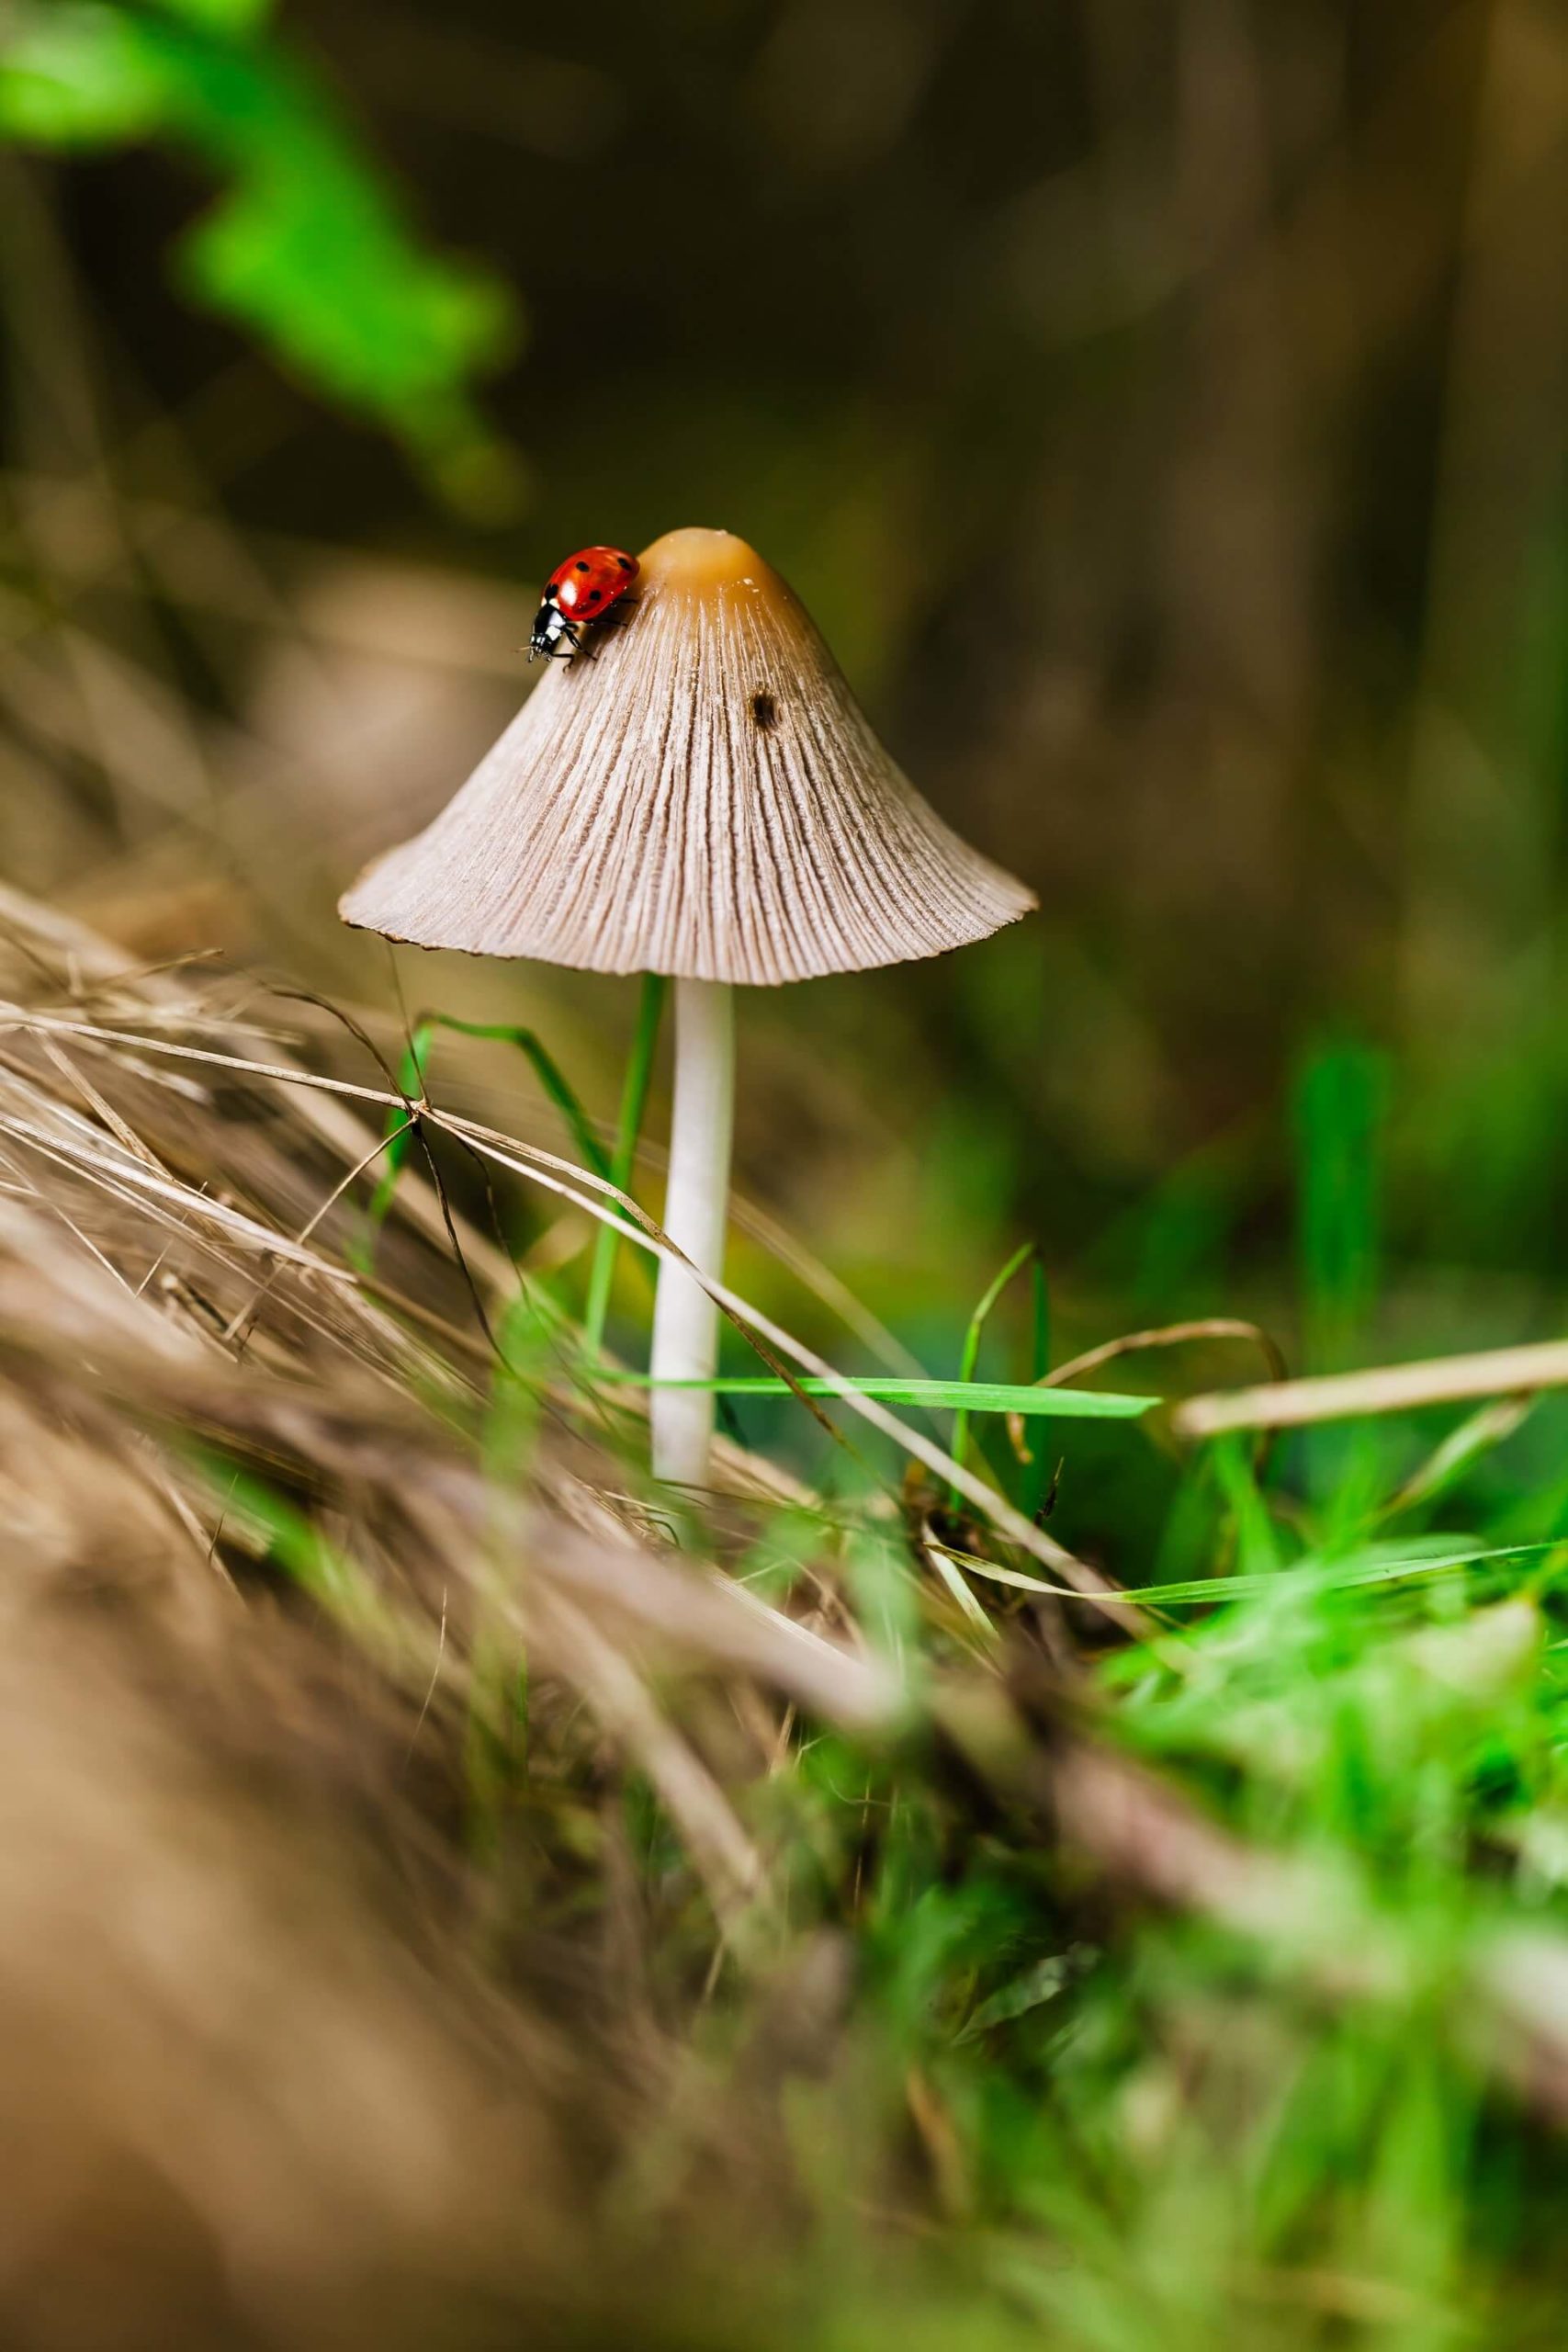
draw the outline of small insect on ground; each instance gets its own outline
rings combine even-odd
[[[623,550],[606,545],[582,548],[561,563],[547,580],[530,635],[528,658],[564,659],[570,662],[575,653],[583,650],[582,630],[602,619],[622,599],[638,573],[638,560]]]

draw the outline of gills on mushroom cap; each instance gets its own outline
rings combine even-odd
[[[880,744],[814,625],[788,587],[744,542],[720,531],[669,533],[642,554],[635,598],[594,630],[590,653],[554,666],[452,802],[423,832],[373,864],[341,901],[345,921],[412,944],[620,973],[648,972],[762,986],[928,956],[987,936],[1037,903],[1025,887],[962,842],[923,800]]]
[[[344,920],[414,944],[603,970],[674,976],[674,1090],[665,1231],[650,1351],[652,1462],[657,1477],[699,1487],[707,1476],[718,1323],[712,1286],[723,1274],[736,1053],[730,984],[764,985],[926,956],[982,938],[1030,910],[1032,894],[948,830],[886,755],[799,601],[744,542],[718,531],[667,534],[641,557],[635,601],[624,591],[580,644],[578,629],[536,624],[536,650],[570,646],[447,808],[423,833],[373,865],[341,902]],[[549,584],[603,557],[629,561],[616,550],[592,549],[569,560]]]

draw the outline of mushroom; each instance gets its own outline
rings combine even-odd
[[[699,1275],[721,1278],[731,1148],[735,985],[766,986],[931,956],[988,935],[1036,905],[1030,890],[959,840],[915,791],[877,740],[816,628],[787,585],[744,541],[725,532],[693,528],[668,533],[642,554],[635,597],[592,629],[582,656],[553,666],[457,797],[421,834],[375,862],[340,902],[344,920],[400,942],[621,974],[657,972],[674,978],[674,1094],[664,1230]],[[711,1384],[717,1355],[717,1306],[676,1260],[660,1264],[651,1353],[653,1468],[660,1478],[698,1486],[706,1476],[715,1406]]]

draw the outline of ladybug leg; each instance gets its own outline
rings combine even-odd
[[[621,628],[638,600],[623,596],[601,616],[597,626],[606,633]]]

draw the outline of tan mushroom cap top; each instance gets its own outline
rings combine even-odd
[[[813,623],[785,583],[743,541],[719,531],[681,529],[648,548],[627,603],[585,635],[592,657],[552,663],[513,721],[444,811],[423,832],[374,863],[340,902],[344,921],[409,943],[625,974],[641,971],[765,985],[927,956],[988,935],[1037,903],[1026,888],[964,843],[920,797],[881,746]]]

